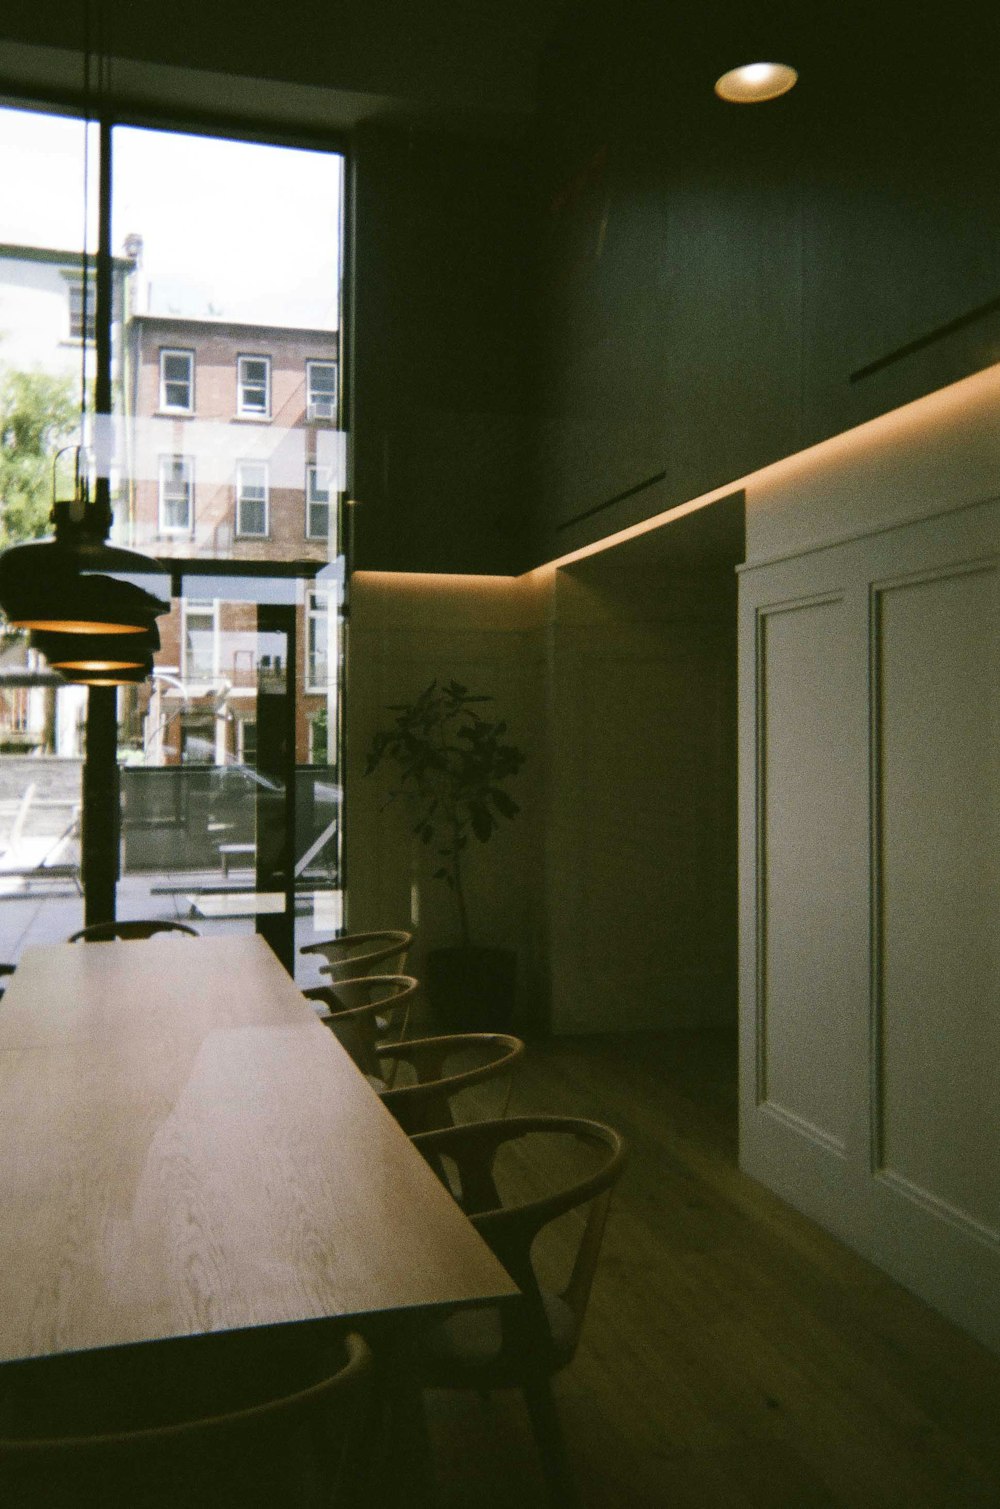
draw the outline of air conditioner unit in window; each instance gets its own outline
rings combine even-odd
[[[336,416],[336,402],[332,397],[313,399],[308,406],[308,419],[313,420],[334,420]]]

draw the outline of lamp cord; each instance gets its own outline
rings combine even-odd
[[[88,249],[90,185],[89,158],[92,93],[92,0],[84,0],[83,77],[84,129],[83,201],[82,274],[81,303],[80,449],[85,445],[86,417],[87,340],[89,263]],[[79,491],[81,480],[80,451],[78,450],[76,460],[76,492]]]

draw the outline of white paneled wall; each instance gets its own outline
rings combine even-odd
[[[995,1348],[1000,1348],[1000,759],[1000,504],[990,500],[742,571],[740,585],[741,913],[741,1160],[748,1171],[806,1210]]]
[[[847,1133],[843,1077],[830,1069],[845,1064],[845,998],[850,982],[844,967],[849,918],[845,902],[843,841],[845,797],[850,785],[850,753],[838,736],[846,697],[849,662],[839,654],[848,608],[840,593],[768,605],[758,616],[758,674],[760,686],[760,821],[763,855],[760,879],[760,974],[767,984],[760,1027],[760,1073],[762,1098],[791,1125],[842,1153]]]

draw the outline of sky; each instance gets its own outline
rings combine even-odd
[[[333,329],[338,325],[340,211],[342,158],[332,154],[118,126],[113,133],[113,250],[120,252],[126,234],[137,233],[143,237],[143,267],[152,284],[156,312],[213,313],[237,320]],[[68,249],[80,247],[83,227],[84,127],[80,120],[0,108],[0,160],[4,192],[0,199],[0,242]],[[96,243],[96,140],[91,149],[89,237]]]

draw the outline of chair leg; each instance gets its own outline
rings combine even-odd
[[[553,1509],[578,1509],[579,1496],[566,1450],[564,1437],[549,1379],[543,1376],[525,1385],[523,1390],[530,1416],[546,1479],[549,1501]]]

